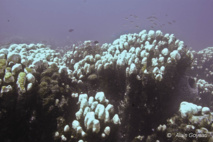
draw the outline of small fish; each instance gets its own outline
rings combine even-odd
[[[150,16],[145,19],[151,19],[153,17],[151,16]]]
[[[158,19],[158,18],[154,16],[150,16],[145,19]]]
[[[153,24],[157,26],[157,23],[153,23]]]
[[[165,16],[168,16],[166,13]]]
[[[69,29],[69,32],[73,32],[75,30],[73,29]]]
[[[151,17],[154,19],[159,19],[157,17],[153,16]]]
[[[96,40],[95,39],[94,44],[100,43]]]
[[[126,20],[128,20],[128,17],[125,17]]]
[[[7,21],[10,22],[9,18]]]
[[[169,21],[168,24],[172,25],[171,21],[170,23]]]
[[[176,23],[176,21],[174,20],[171,21],[174,23]]]
[[[138,16],[134,15],[134,18],[138,18]]]
[[[151,26],[152,30],[154,27],[155,26]]]
[[[130,21],[132,23],[135,21]]]
[[[134,27],[139,28],[139,26],[137,25]]]

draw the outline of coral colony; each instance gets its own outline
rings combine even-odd
[[[89,40],[77,45],[73,45],[72,50],[67,51],[62,54],[57,52],[44,44],[12,44],[5,48],[0,49],[0,85],[1,89],[0,96],[0,139],[3,141],[34,141],[77,142],[161,142],[167,141],[176,142],[180,141],[185,142],[189,141],[198,142],[203,141],[213,142],[213,114],[211,111],[213,108],[212,100],[213,88],[213,48],[207,48],[198,52],[187,49],[183,41],[175,38],[174,34],[164,34],[159,30],[155,31],[151,30],[149,31],[143,30],[139,33],[129,34],[122,35],[112,43],[105,43],[101,45],[97,42]]]

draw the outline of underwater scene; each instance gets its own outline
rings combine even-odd
[[[83,0],[0,0],[0,142],[213,142],[213,15],[213,0],[207,0]]]

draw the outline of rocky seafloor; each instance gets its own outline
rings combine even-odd
[[[69,50],[61,49],[55,50],[44,44],[12,44],[7,46],[3,45],[0,51],[0,141],[3,142],[213,142],[213,128],[213,48],[209,47],[198,52],[188,49],[184,42],[178,39],[172,34],[163,34],[160,30],[156,31],[151,30],[149,31],[144,30],[139,33],[121,35],[120,38],[111,43],[100,44],[89,40],[72,46]]]

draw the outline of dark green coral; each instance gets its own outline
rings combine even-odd
[[[21,90],[25,90],[25,83],[26,73],[24,72],[20,72],[18,76],[18,84]]]
[[[0,59],[0,69],[2,69],[6,67],[7,61],[6,59]]]
[[[28,73],[32,73],[32,69],[28,67],[25,68]]]
[[[6,72],[4,78],[5,80],[9,79],[12,75],[12,73],[10,72]]]
[[[11,72],[11,67],[6,67],[5,71],[6,69],[6,72]]]

